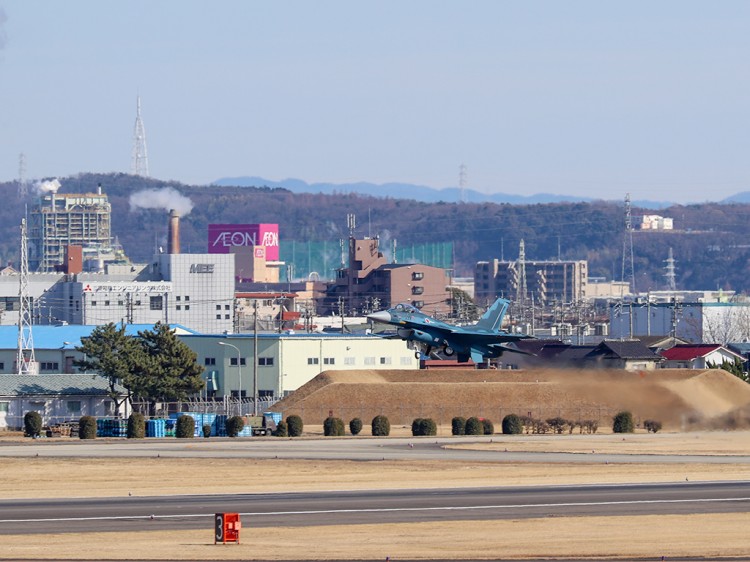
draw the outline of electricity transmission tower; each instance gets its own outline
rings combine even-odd
[[[459,168],[459,177],[460,199],[461,204],[466,202],[466,195],[465,190],[467,183],[467,166],[462,163]]]
[[[28,248],[27,242],[26,219],[22,219],[21,228],[19,302],[20,306],[18,321],[18,339],[16,365],[17,375],[28,375],[37,373],[35,360],[32,327],[31,301],[29,291]]]
[[[675,263],[676,261],[673,256],[673,250],[671,246],[669,249],[668,259],[664,261],[668,264],[665,267],[665,276],[667,283],[667,289],[674,292],[676,289],[676,270]]]
[[[526,303],[527,297],[527,286],[525,256],[525,242],[521,238],[519,248],[519,255],[517,263],[518,275],[518,282],[516,288],[516,302],[523,307]]]
[[[149,177],[149,172],[148,161],[145,130],[141,114],[141,110],[140,95],[137,98],[137,113],[134,130],[133,147],[131,165],[131,173],[138,176]]]

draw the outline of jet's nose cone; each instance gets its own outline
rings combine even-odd
[[[386,311],[380,311],[368,315],[367,318],[374,321],[384,323],[389,323],[391,319],[390,313]]]

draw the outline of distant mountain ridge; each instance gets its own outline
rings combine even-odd
[[[395,182],[382,184],[360,182],[339,184],[325,183],[308,183],[303,180],[292,178],[277,181],[255,176],[224,177],[211,184],[217,186],[284,188],[294,193],[320,193],[324,194],[347,193],[354,193],[376,197],[400,199],[411,199],[423,202],[437,202],[456,203],[462,200],[460,187],[451,187],[439,189],[421,185]],[[465,188],[463,201],[469,203],[478,203],[489,202],[499,204],[525,205],[570,202],[590,202],[595,200],[590,198],[543,193],[534,194],[530,196],[504,193],[488,194]],[[660,209],[674,205],[674,202],[644,200],[632,202],[634,206],[652,209]]]

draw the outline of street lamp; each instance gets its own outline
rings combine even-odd
[[[241,388],[242,384],[241,361],[241,357],[239,348],[235,345],[224,342],[217,342],[218,345],[231,347],[237,351],[238,381],[238,393],[240,408],[240,415],[242,412],[242,403]]]

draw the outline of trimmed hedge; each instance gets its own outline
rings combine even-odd
[[[467,419],[465,430],[465,435],[484,435],[484,425],[482,421],[477,417],[471,417]]]
[[[175,430],[175,438],[193,438],[195,431],[195,422],[194,418],[188,415],[181,415],[177,420]]]
[[[373,436],[388,436],[390,433],[390,423],[387,417],[383,415],[379,415],[374,417],[371,424]]]
[[[504,417],[502,421],[502,434],[521,434],[523,431],[523,425],[521,420],[519,416],[515,414],[509,414]]]
[[[228,418],[225,423],[226,431],[228,437],[237,437],[244,428],[244,419],[240,416],[236,415]]]
[[[79,439],[95,439],[97,435],[97,426],[95,417],[90,416],[82,416],[79,420]]]
[[[289,436],[288,423],[282,420],[277,423],[276,429],[273,431],[273,435],[277,437],[285,437]]]
[[[361,431],[363,427],[362,419],[358,418],[353,418],[349,423],[349,428],[352,435],[358,435]]]
[[[24,423],[24,436],[35,438],[40,436],[42,431],[43,423],[41,415],[35,411],[30,411],[25,414],[23,419]]]
[[[437,435],[437,426],[434,420],[430,418],[416,418],[412,423],[412,436],[433,436]]]
[[[303,421],[301,417],[297,415],[289,415],[286,420],[286,424],[289,437],[298,437],[302,435],[303,431]]]
[[[209,438],[211,434],[211,425],[209,424],[206,424],[202,425],[202,433],[204,438]]]
[[[628,411],[622,411],[614,416],[613,423],[613,433],[634,433],[635,426],[632,414]]]
[[[345,426],[343,420],[337,417],[329,416],[324,421],[323,427],[325,436],[345,436]]]
[[[127,430],[126,435],[128,439],[143,439],[145,436],[145,430],[146,424],[144,415],[138,412],[134,412],[128,417]]]
[[[453,418],[451,423],[452,427],[452,435],[456,436],[465,435],[466,423],[466,418],[458,416]]]
[[[494,434],[494,425],[491,420],[484,418],[481,419],[483,426],[483,431],[484,435],[490,435]]]

